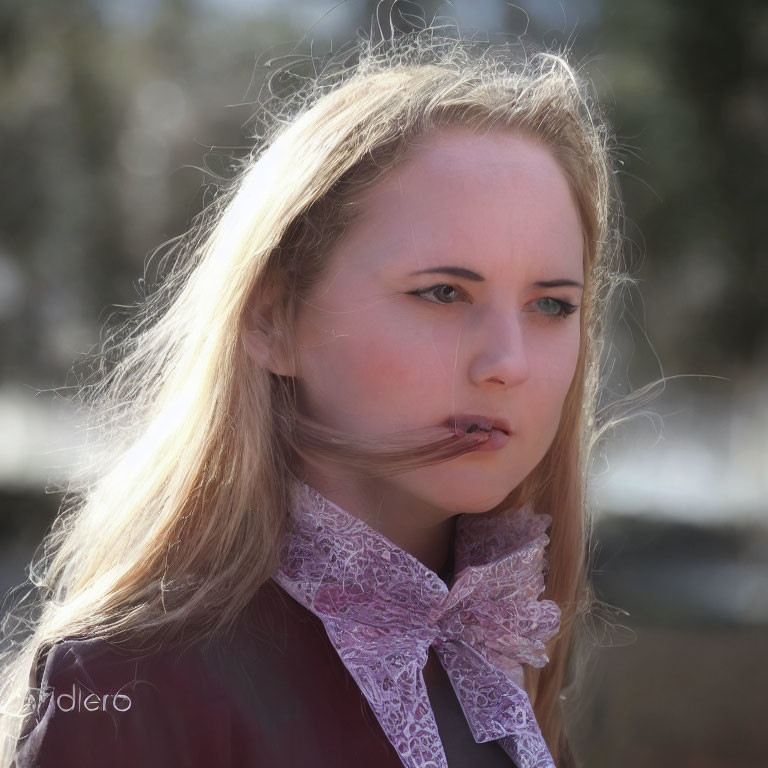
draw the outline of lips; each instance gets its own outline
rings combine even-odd
[[[506,420],[484,415],[474,414],[458,414],[448,418],[443,425],[452,430],[457,434],[470,433],[479,430],[490,432],[494,428],[510,436],[511,430],[510,425]]]

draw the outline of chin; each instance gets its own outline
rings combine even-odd
[[[491,471],[484,467],[464,467],[462,471],[458,470],[450,473],[439,486],[447,508],[455,509],[455,513],[483,513],[498,507],[519,485],[526,475],[515,470],[498,469]]]
[[[522,478],[518,478],[516,472],[505,478],[498,471],[490,478],[487,473],[464,472],[457,470],[448,472],[438,467],[430,467],[415,471],[413,477],[401,483],[413,494],[421,498],[435,508],[453,515],[458,514],[478,514],[490,511],[502,503],[517,486]],[[419,478],[414,477],[418,472]]]
[[[454,514],[481,514],[489,511],[495,508],[504,501],[513,489],[510,489],[502,493],[493,495],[476,493],[470,493],[464,494],[464,498],[457,498],[453,496],[444,503],[443,507]]]

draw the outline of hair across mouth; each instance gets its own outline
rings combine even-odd
[[[455,416],[446,420],[443,425],[452,430],[456,434],[472,434],[478,432],[484,432],[490,434],[494,429],[509,436],[510,432],[506,425],[499,423],[499,420],[485,417],[469,416]]]

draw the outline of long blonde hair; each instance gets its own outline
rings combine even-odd
[[[592,522],[585,501],[588,461],[601,430],[596,418],[606,307],[622,277],[618,271],[618,200],[610,158],[610,137],[589,86],[561,54],[479,44],[435,35],[429,29],[376,44],[362,39],[292,96],[263,102],[264,128],[232,181],[168,253],[166,274],[135,315],[112,333],[93,380],[82,385],[79,404],[88,419],[88,461],[72,476],[60,512],[30,569],[31,590],[5,618],[6,649],[0,686],[0,733],[4,738],[2,766],[8,766],[29,702],[29,687],[35,668],[51,644],[67,636],[102,636],[131,647],[184,646],[230,631],[242,610],[275,569],[284,536],[289,483],[298,453],[318,452],[372,472],[397,472],[456,456],[468,449],[465,441],[397,442],[383,449],[360,436],[338,435],[306,421],[296,410],[294,382],[254,365],[243,344],[243,330],[256,306],[269,305],[290,349],[295,305],[321,276],[327,259],[357,211],[354,201],[406,157],[419,142],[443,127],[459,125],[478,131],[501,129],[531,136],[550,149],[565,173],[577,203],[583,229],[585,281],[577,373],[567,395],[558,432],[546,456],[505,503],[530,501],[553,516],[545,597],[557,601],[562,611],[561,631],[549,646],[550,663],[539,671],[526,667],[526,685],[543,733],[559,766],[573,764],[562,711],[562,693],[576,644],[577,619],[589,613],[594,601],[587,577]]]

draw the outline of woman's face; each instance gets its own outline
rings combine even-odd
[[[559,424],[565,395],[574,376],[579,347],[579,308],[564,316],[561,310],[580,305],[583,284],[582,229],[565,176],[549,151],[531,140],[498,131],[480,137],[463,128],[442,131],[360,200],[364,216],[348,229],[330,261],[327,273],[298,311],[296,332],[299,345],[299,395],[303,411],[326,425],[356,433],[383,434],[420,427],[437,427],[462,414],[506,420],[511,435],[497,435],[498,449],[472,452],[446,462],[384,479],[397,496],[453,513],[486,511],[499,504],[535,467],[549,448]]]

